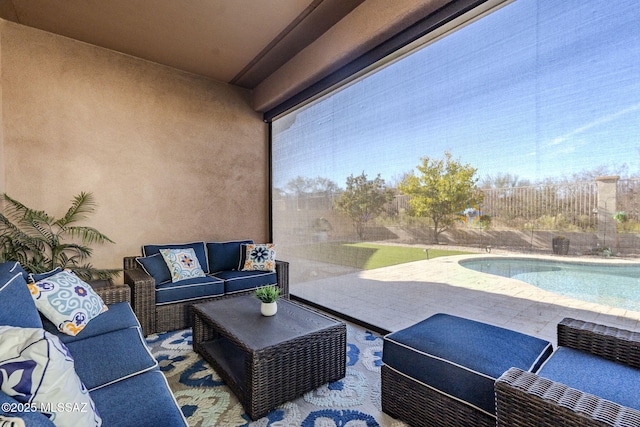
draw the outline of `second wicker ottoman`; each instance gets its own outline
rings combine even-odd
[[[551,342],[510,330],[463,318],[445,314],[437,314],[425,320],[400,331],[389,334],[384,338],[382,376],[382,408],[385,413],[415,426],[496,426],[494,381],[512,366],[534,373],[552,352]]]

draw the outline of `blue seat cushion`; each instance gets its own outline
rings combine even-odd
[[[103,334],[122,329],[141,326],[138,321],[128,302],[121,302],[108,305],[109,309],[91,320],[82,331],[75,336],[68,335],[60,332],[53,323],[42,316],[42,323],[45,330],[57,336],[65,344]]]
[[[158,366],[156,361],[149,351],[138,327],[119,330],[82,340],[71,342],[67,346],[74,359],[76,372],[89,391],[120,381],[150,370]]]
[[[598,357],[592,354],[566,347],[559,347],[540,369],[538,375],[563,384],[567,386],[640,411],[640,370]]]
[[[275,272],[257,271],[240,271],[235,270],[231,271],[223,271],[217,273],[213,276],[223,280],[226,294],[244,291],[249,289],[253,289],[258,287],[277,283],[277,276]]]
[[[204,277],[191,278],[171,283],[172,282],[156,285],[156,305],[194,300],[211,297],[224,294],[224,284],[223,280],[213,277],[208,276]]]
[[[157,368],[153,370],[130,378],[107,387],[101,388],[90,392],[103,421],[103,426],[120,427],[127,427],[131,426],[142,427],[170,426],[175,427],[188,425],[182,413],[168,387],[165,377]]]
[[[17,268],[18,263],[1,263],[3,273],[0,271],[0,325],[4,325],[27,328],[42,328],[42,322],[24,277],[22,268]]]
[[[193,249],[201,267],[205,273],[209,273],[208,260],[204,242],[191,242],[193,243],[175,244],[164,244],[144,245],[142,248],[143,257],[148,257],[155,254],[159,254],[160,249],[185,249],[189,248]]]
[[[549,342],[521,333],[475,321],[445,314],[438,314],[405,329],[388,335],[384,338],[383,349],[383,361],[388,367],[401,373],[444,394],[460,400],[495,417],[494,388],[495,380],[511,367],[517,367],[525,371],[535,372],[552,351],[552,346]]]
[[[209,273],[214,274],[221,271],[236,270],[238,267],[240,259],[240,253],[241,245],[253,243],[253,240],[241,240],[239,241],[217,242],[210,242],[206,244],[209,260]]]

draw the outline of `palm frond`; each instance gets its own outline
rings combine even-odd
[[[5,193],[3,197],[7,204],[5,208],[6,215],[14,222],[18,223],[29,222],[28,218],[36,218],[43,222],[51,223],[52,219],[46,212],[32,209],[20,202],[12,198]]]
[[[62,228],[66,228],[68,224],[76,222],[87,217],[85,214],[94,212],[95,206],[95,202],[92,193],[82,192],[74,198],[71,206],[68,210],[64,217],[57,220],[54,224]]]
[[[91,257],[93,251],[91,248],[81,245],[73,243],[68,243],[66,244],[61,244],[56,247],[53,257],[57,259],[62,259],[68,262],[70,261],[76,263],[77,263],[77,260],[83,260]],[[70,256],[69,257],[68,252],[70,252],[75,255]]]
[[[67,227],[66,231],[73,237],[80,237],[84,244],[103,243],[105,242],[114,243],[111,239],[94,228],[90,227],[80,226]]]
[[[92,227],[68,226],[84,218],[85,214],[93,212],[95,204],[92,193],[81,192],[78,196],[74,197],[72,204],[63,218],[56,219],[45,212],[32,209],[5,194],[3,196],[5,201],[4,214],[0,214],[0,259],[18,261],[29,273],[42,273],[57,267],[77,269],[81,269],[87,277],[99,277],[109,278],[117,274],[118,270],[99,270],[88,264],[80,267],[81,262],[85,261],[92,256],[92,249],[86,245],[93,243],[114,243],[108,237]],[[83,242],[62,243],[65,238],[80,238]]]
[[[28,222],[28,224],[33,230],[37,231],[44,241],[51,247],[55,246],[58,240],[57,236],[52,229],[49,223],[43,222],[36,218],[32,218]]]

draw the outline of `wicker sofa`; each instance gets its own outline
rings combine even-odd
[[[541,369],[535,374],[512,368],[505,372],[496,382],[497,425],[502,427],[609,426],[640,426],[640,334],[622,329],[567,318],[558,324],[558,348]]]
[[[142,256],[124,256],[124,281],[131,289],[132,307],[142,326],[143,334],[148,335],[154,333],[186,328],[192,325],[191,306],[195,303],[253,293],[257,287],[275,283],[281,288],[281,296],[289,298],[289,265],[286,261],[275,260],[275,273],[260,271],[239,271],[240,251],[244,245],[253,243],[250,239],[226,242],[193,242],[189,243],[144,245],[142,249]],[[161,271],[163,264],[157,260],[159,250],[164,248],[193,248],[206,277],[174,282]],[[155,269],[152,263],[158,264]]]
[[[98,420],[94,418],[94,423],[88,422],[87,417],[93,417],[93,406],[88,406],[83,395],[89,394],[103,426],[187,426],[186,421],[155,359],[150,353],[142,336],[139,324],[129,304],[129,288],[122,285],[114,285],[109,281],[91,283],[92,290],[99,295],[108,310],[91,319],[77,335],[63,334],[51,321],[39,313],[27,283],[30,278],[17,262],[0,263],[0,341],[2,350],[0,364],[0,400],[1,406],[0,425],[24,425],[28,427],[52,427],[56,425],[98,425]],[[76,375],[87,392],[77,392]],[[42,289],[50,289],[46,277],[40,282]]]

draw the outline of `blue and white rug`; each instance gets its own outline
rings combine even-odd
[[[380,399],[380,371],[382,352],[382,337],[360,328],[347,324],[347,366],[345,379],[324,385],[293,401],[285,403],[261,419],[253,421],[247,416],[238,400],[214,370],[198,355],[192,351],[192,337],[190,329],[148,336],[147,341],[190,425],[205,427],[215,426],[288,427],[364,427],[379,426],[400,427],[404,424],[382,413]]]

